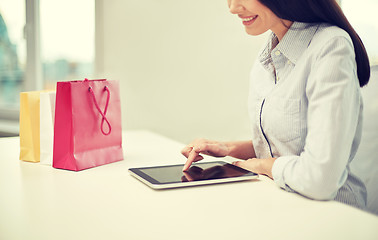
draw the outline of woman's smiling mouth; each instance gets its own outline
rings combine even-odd
[[[251,25],[255,20],[258,16],[259,15],[254,15],[256,16],[242,17],[241,18],[244,25]]]

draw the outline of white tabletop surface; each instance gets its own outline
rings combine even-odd
[[[19,138],[0,138],[0,240],[31,239],[133,239],[276,239],[344,239],[378,239],[378,217],[334,201],[314,201],[292,193],[288,193],[280,189],[268,178],[260,176],[259,180],[168,190],[152,190],[128,174],[127,170],[131,167],[180,163],[185,162],[179,151],[184,145],[148,131],[131,131],[124,134],[123,141],[125,160],[115,163],[78,172],[55,169],[49,166],[19,161]]]

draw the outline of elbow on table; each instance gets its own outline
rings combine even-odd
[[[317,183],[309,184],[306,191],[305,189],[302,193],[302,194],[312,199],[317,200],[324,200],[322,201],[332,200],[335,198],[339,188],[334,184],[325,184],[324,182],[321,182]]]

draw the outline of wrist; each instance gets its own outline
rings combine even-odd
[[[246,160],[252,158],[256,158],[253,146],[252,141],[235,141],[233,142],[224,142],[228,150],[227,152],[228,152],[227,156],[230,156],[234,158]]]
[[[226,147],[227,151],[226,149],[226,156],[230,156],[232,157],[235,147],[235,146],[236,145],[231,142],[223,142],[223,143]]]
[[[273,165],[276,159],[277,158],[270,158],[268,159],[262,159],[263,161],[262,166],[262,170],[264,173],[266,175],[272,179],[273,179],[272,172]]]

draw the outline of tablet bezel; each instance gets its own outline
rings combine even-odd
[[[129,168],[129,173],[134,177],[148,186],[154,189],[170,189],[175,188],[195,186],[204,185],[215,184],[219,183],[236,182],[256,179],[259,177],[258,174],[244,169],[243,170],[248,172],[246,175],[234,177],[230,177],[215,179],[208,179],[195,181],[181,182],[172,182],[164,183],[160,182],[144,172],[142,170],[146,169],[157,168],[184,166],[184,164],[175,164],[173,165],[168,165],[145,167]],[[195,166],[200,166],[203,164],[207,164],[212,163],[216,164],[221,165],[229,164],[236,168],[240,168],[236,166],[224,161],[212,161],[210,162],[203,162],[192,164]]]

